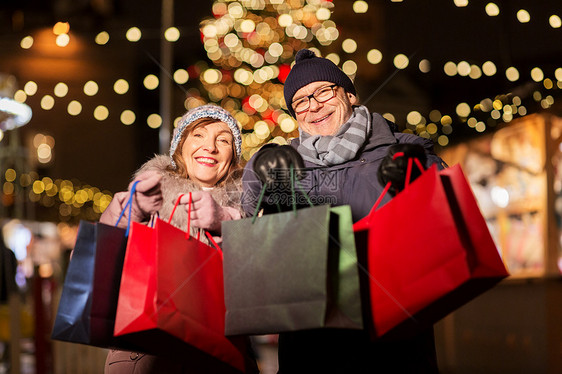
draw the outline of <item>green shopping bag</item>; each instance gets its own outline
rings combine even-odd
[[[327,204],[307,208],[222,223],[226,314],[225,319],[225,335],[250,334],[265,334],[319,328],[344,328],[363,329],[357,260],[350,206],[331,207]]]

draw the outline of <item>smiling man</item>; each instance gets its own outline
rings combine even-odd
[[[382,161],[389,162],[388,151],[402,151],[409,157],[417,157],[428,166],[437,163],[440,170],[445,165],[434,152],[432,141],[414,135],[397,132],[397,127],[377,113],[371,113],[366,106],[359,105],[356,89],[350,78],[328,59],[317,57],[311,50],[302,50],[297,53],[294,64],[285,82],[284,95],[288,110],[297,121],[301,135],[286,146],[266,145],[246,164],[243,177],[243,206],[246,214],[253,215],[264,182],[270,187],[262,205],[265,213],[277,211],[278,207],[290,207],[286,186],[287,167],[292,163],[300,177],[300,184],[315,204],[350,205],[354,222],[368,214],[384,187],[377,174]],[[279,339],[279,373],[434,373],[438,372],[432,328],[411,337],[393,341],[371,340],[367,327],[363,330],[327,329],[281,333]],[[364,311],[364,321],[370,320],[370,311]],[[360,270],[361,276],[365,277],[365,263]],[[358,253],[358,259],[366,258],[366,253]],[[388,202],[391,197],[387,194],[381,204]],[[415,147],[416,155],[407,153]]]

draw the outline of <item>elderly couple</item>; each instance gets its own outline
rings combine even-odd
[[[397,144],[416,145],[422,152],[427,166],[436,162],[441,167],[442,161],[434,154],[432,142],[417,136],[396,132],[393,124],[359,104],[355,88],[351,80],[331,61],[318,57],[311,50],[300,50],[296,56],[296,61],[285,82],[284,94],[289,112],[296,118],[301,136],[285,146],[264,146],[245,166],[242,178],[242,193],[237,193],[240,180],[232,176],[238,168],[241,151],[241,135],[236,121],[225,109],[212,105],[205,105],[189,111],[183,116],[174,132],[169,156],[158,155],[142,166],[135,176],[138,181],[131,217],[134,221],[147,222],[154,212],[168,218],[178,194],[192,192],[191,230],[206,229],[220,240],[222,221],[236,219],[253,214],[263,183],[270,183],[272,169],[293,165],[298,168],[306,167],[306,174],[300,176],[311,198],[329,195],[332,205],[351,205],[354,222],[367,215],[383,189],[378,171],[381,163]],[[324,329],[279,334],[279,373],[438,373],[432,329],[409,339],[393,341],[371,341],[366,330]],[[159,357],[115,350],[108,352],[105,373],[193,373],[210,372],[182,358]],[[99,221],[113,225],[127,199],[128,191],[117,193]],[[183,229],[187,223],[187,208],[174,215],[172,224]],[[323,183],[318,173],[330,176],[330,183]],[[248,372],[258,372],[256,365],[248,365]],[[180,203],[186,206],[189,198],[185,194]]]

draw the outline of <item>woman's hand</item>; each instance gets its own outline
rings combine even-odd
[[[163,200],[160,185],[161,175],[154,171],[148,171],[141,174],[130,183],[128,191],[124,191],[116,193],[111,202],[101,216],[99,221],[104,224],[113,225],[117,224],[118,227],[126,227],[129,216],[129,209],[127,208],[124,213],[119,222],[116,222],[129,199],[132,186],[136,181],[138,181],[131,211],[131,221],[140,222],[148,221],[151,215],[156,212],[161,208]]]
[[[205,191],[196,191],[191,193],[192,197],[191,212],[190,218],[191,220],[191,225],[198,228],[204,229],[210,232],[221,234],[221,222],[225,220],[240,219],[240,213],[234,208],[220,206],[213,198],[209,192]],[[179,203],[184,205],[187,212],[189,209],[189,194],[187,193],[182,196]]]
[[[141,222],[149,219],[151,215],[157,212],[161,208],[163,200],[160,183],[162,176],[156,171],[150,170],[142,173],[129,184],[129,194],[134,183],[138,181],[133,200],[131,219],[134,221]],[[128,215],[128,211],[124,213]]]

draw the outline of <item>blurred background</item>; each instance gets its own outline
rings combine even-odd
[[[0,5],[0,214],[5,251],[1,266],[14,262],[17,289],[1,293],[0,373],[100,373],[106,351],[95,348],[51,341],[49,336],[68,261],[80,220],[96,221],[115,193],[126,188],[133,172],[155,153],[167,153],[171,131],[184,111],[210,101],[231,110],[242,126],[244,161],[268,141],[283,144],[299,134],[295,122],[287,113],[281,89],[297,50],[307,47],[337,63],[354,81],[362,104],[395,122],[400,130],[433,139],[440,155],[451,165],[461,163],[511,277],[435,325],[439,359],[443,373],[553,373],[562,371],[562,315],[560,274],[562,267],[562,42],[562,3],[555,1],[526,1],[432,0],[428,1],[354,0],[199,0],[1,0]],[[275,371],[275,336],[260,337],[263,373]]]

